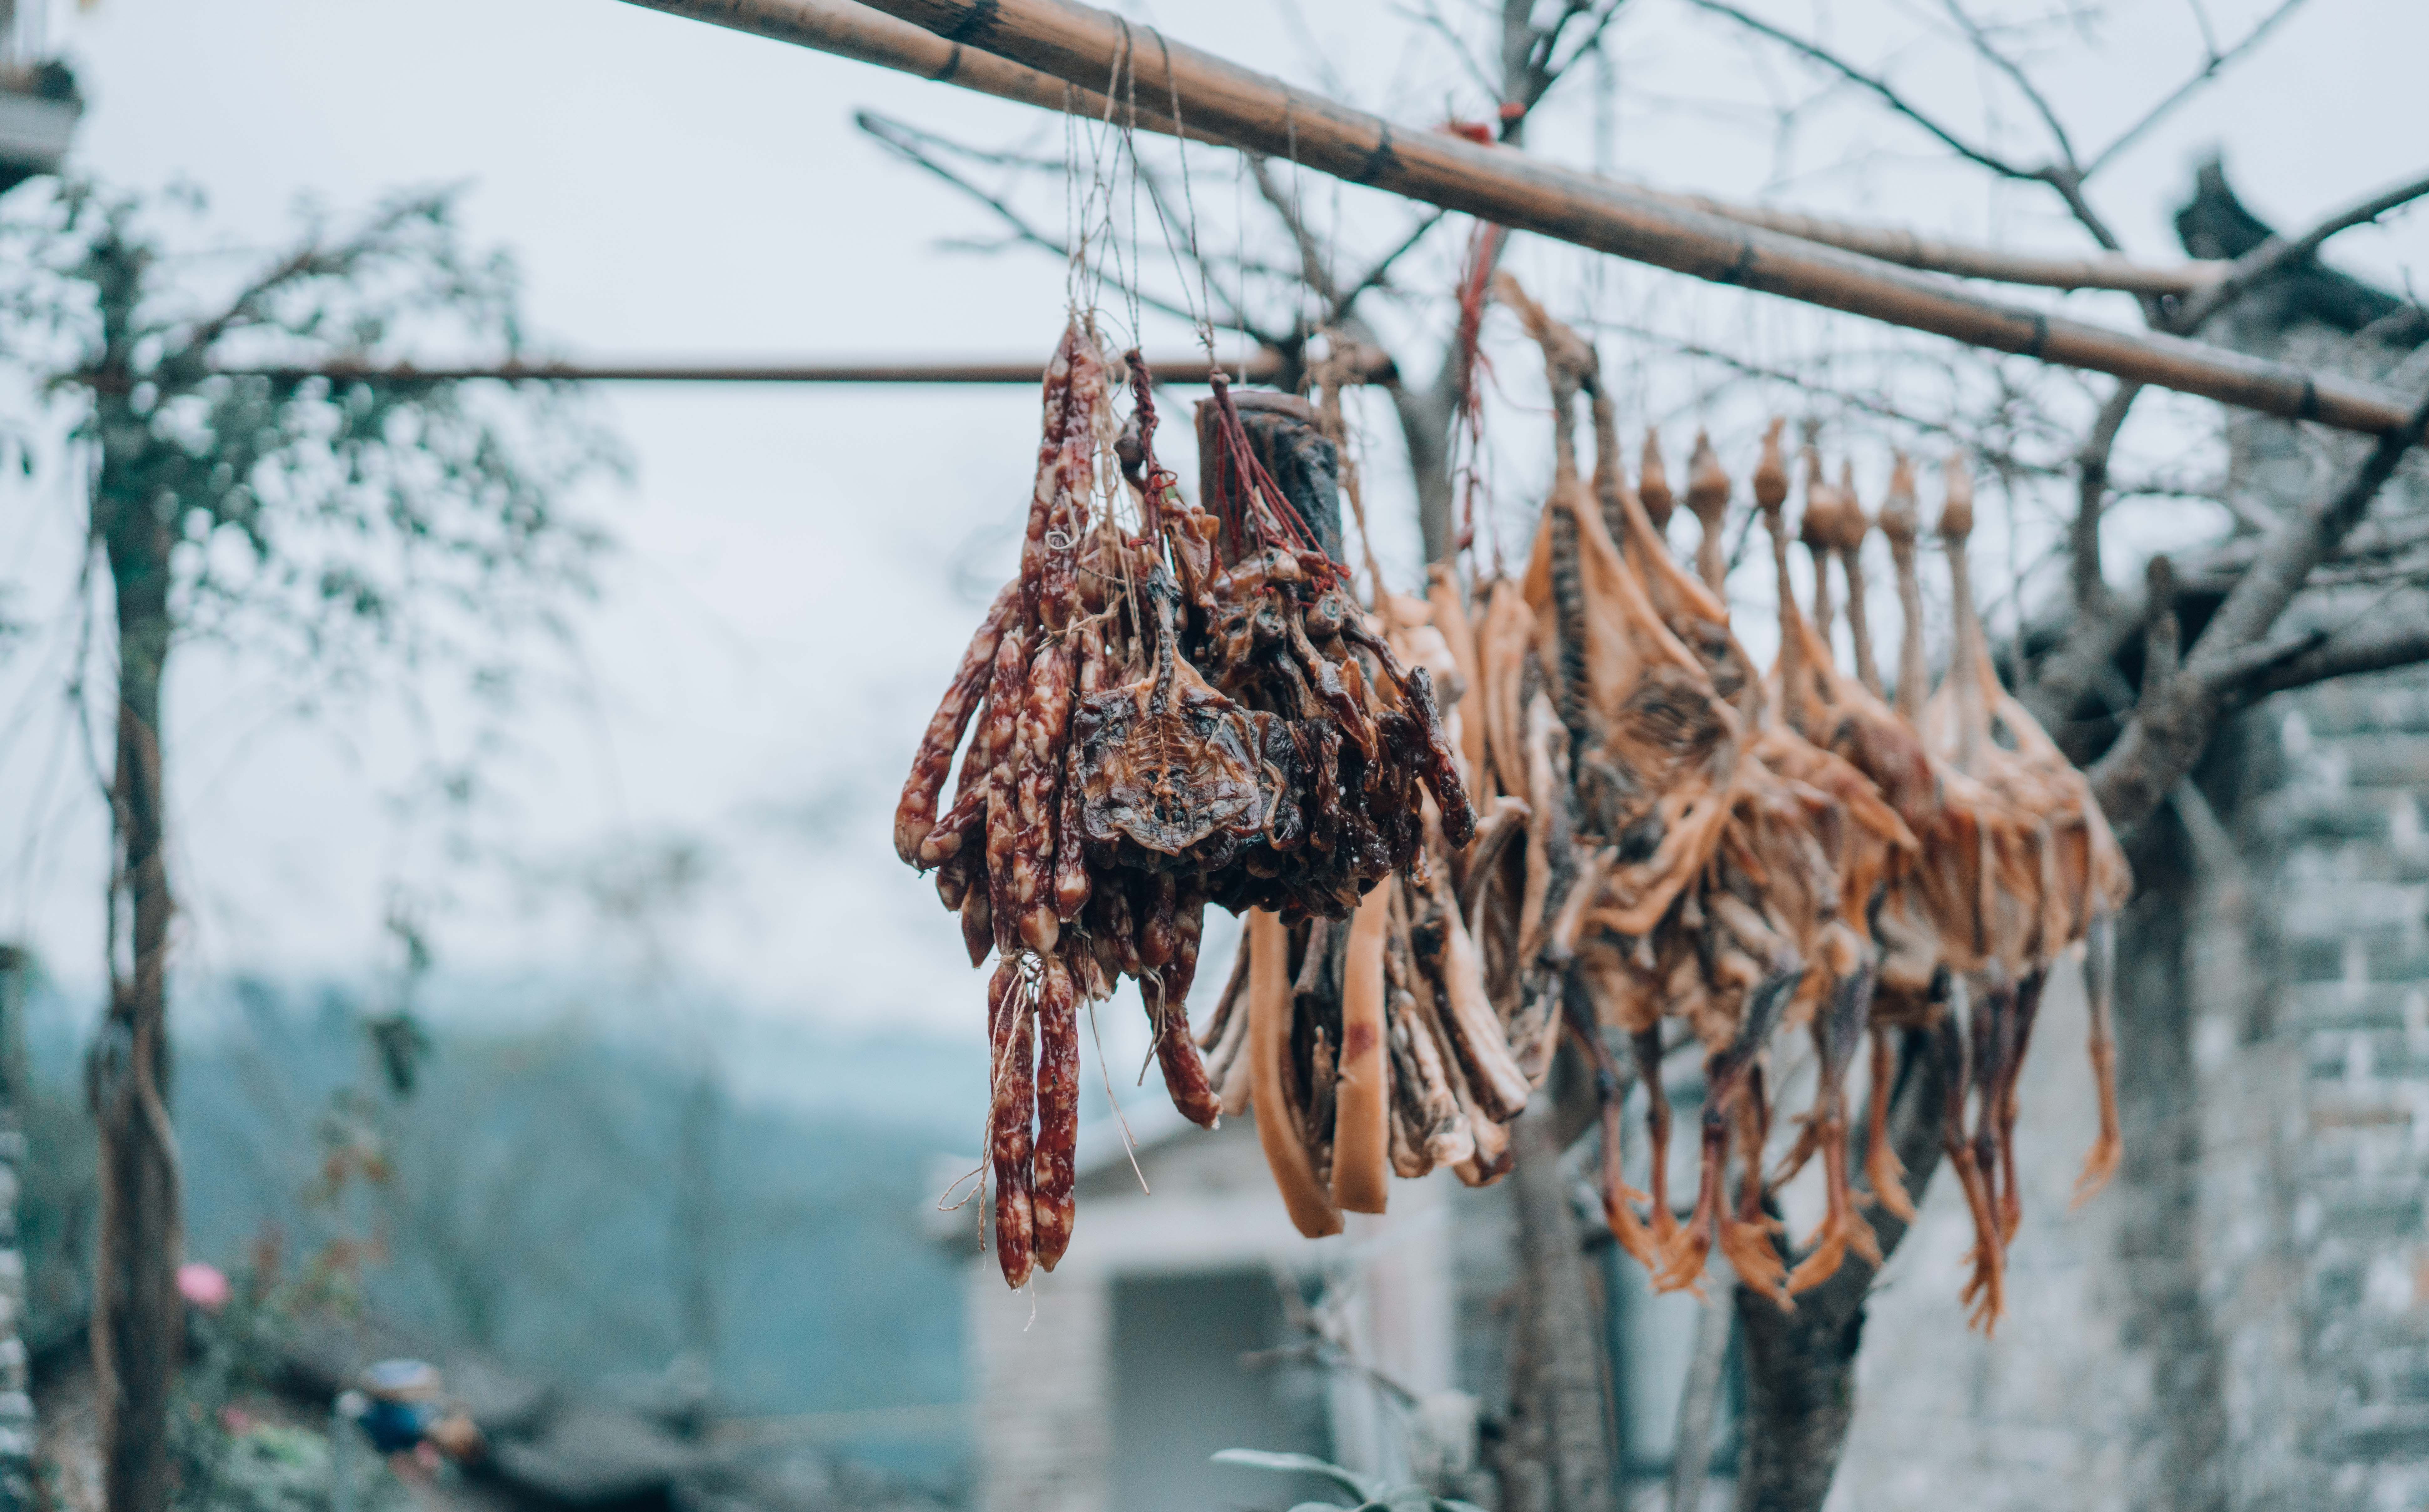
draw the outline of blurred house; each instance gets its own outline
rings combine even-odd
[[[1124,1512],[1148,1507],[1282,1506],[1319,1496],[1322,1487],[1209,1462],[1214,1452],[1232,1447],[1308,1453],[1383,1477],[1446,1476],[1491,1504],[1476,1428],[1505,1393],[1513,1247],[1506,1186],[1469,1191],[1447,1172],[1394,1186],[1387,1216],[1348,1215],[1344,1234],[1310,1242],[1293,1229],[1275,1190],[1250,1118],[1200,1132],[1163,1106],[1128,1120],[1137,1147],[1126,1153],[1119,1122],[1104,1119],[1082,1131],[1078,1214],[1071,1248],[1056,1270],[1012,1294],[983,1245],[977,1202],[931,1217],[935,1238],[967,1256],[969,1356],[977,1404],[977,1512]],[[1667,1472],[1674,1417],[1695,1319],[1693,1298],[1653,1296],[1641,1271],[1601,1239],[1599,1221],[1588,1221],[1581,1257],[1604,1304],[1617,1432],[1634,1486],[1651,1486]],[[931,1184],[939,1188],[972,1166],[967,1159]],[[1692,1116],[1696,1085],[1677,1087]]]
[[[1209,1135],[1163,1106],[1129,1119],[1138,1148],[1127,1152],[1117,1120],[1089,1124],[1079,1146],[1078,1218],[1069,1252],[1025,1294],[1007,1291],[990,1255],[980,1254],[979,1201],[937,1217],[937,1238],[970,1254],[968,1327],[978,1405],[979,1506],[990,1512],[1102,1512],[1144,1506],[1205,1507],[1277,1502],[1288,1488],[1272,1475],[1209,1463],[1213,1452],[1232,1447],[1307,1452],[1378,1470],[1406,1466],[1413,1445],[1398,1422],[1415,1409],[1459,1421],[1463,1404],[1454,1397],[1457,1308],[1448,1194],[1436,1181],[1399,1185],[1388,1217],[1351,1216],[1346,1234],[1312,1243],[1296,1233],[1274,1191],[1251,1121],[1233,1118]]]

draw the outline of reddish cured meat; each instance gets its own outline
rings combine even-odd
[[[1036,1263],[1050,1271],[1065,1253],[1072,1234],[1074,1216],[1075,1151],[1078,1124],[1080,1057],[1074,974],[1057,955],[1047,955],[1037,994],[1038,1054],[1035,1088],[1037,1129],[1033,1161],[1033,1207]]]
[[[1000,963],[988,988],[992,1050],[990,1154],[996,1186],[994,1213],[997,1259],[1008,1285],[1016,1289],[1029,1280],[1035,1257],[1032,1118],[1034,1107],[1033,1056],[1035,1001],[1016,960],[1007,957]]]
[[[1171,956],[1157,973],[1156,988],[1142,987],[1154,994],[1148,1008],[1154,1017],[1155,1049],[1168,1092],[1177,1109],[1196,1123],[1212,1129],[1219,1120],[1221,1101],[1210,1079],[1189,1024],[1187,1000],[1198,969],[1205,900],[1202,891],[1192,889],[1181,891],[1172,905]]]
[[[1028,637],[1025,631],[1008,628],[999,644],[990,693],[992,735],[1000,735],[1000,745],[990,744],[996,755],[988,774],[984,822],[985,867],[996,947],[1007,956],[1017,948],[1016,904],[1011,889],[1017,834],[1015,727],[1023,701]]]
[[[991,680],[995,648],[1018,597],[1016,583],[1000,590],[965,652],[955,675],[924,732],[897,807],[894,835],[898,856],[907,864],[917,864],[920,846],[935,824],[937,802],[957,747]]]
[[[1062,925],[1077,921],[1089,899],[1093,886],[1084,856],[1081,825],[1082,793],[1074,773],[1076,759],[1066,748],[1063,756],[1052,865],[1054,915]]]
[[[1016,729],[1015,789],[1016,816],[1009,876],[1010,891],[1020,940],[1033,950],[1049,953],[1054,947],[1059,926],[1053,871],[1065,739],[1069,724],[1076,657],[1073,646],[1047,638],[1032,656],[1027,694]]]

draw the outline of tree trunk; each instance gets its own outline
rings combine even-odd
[[[1601,1339],[1589,1290],[1580,1233],[1553,1127],[1557,1116],[1550,1098],[1538,1097],[1512,1125],[1513,1196],[1517,1211],[1521,1303],[1513,1341],[1511,1432],[1505,1455],[1505,1512],[1613,1512],[1617,1505],[1611,1466]]]
[[[1712,1454],[1712,1438],[1734,1322],[1736,1288],[1733,1271],[1725,1263],[1708,1267],[1704,1283],[1712,1292],[1698,1307],[1686,1383],[1682,1390],[1668,1486],[1668,1512],[1701,1512]]]
[[[2202,1120],[2193,1042],[2196,1019],[2211,1005],[2194,998],[2189,955],[2200,885],[2185,833],[2173,813],[2165,810],[2141,826],[2133,850],[2138,895],[2121,918],[2117,1009],[2120,1038],[2133,1053],[2119,1055],[2119,1097],[2125,1149],[2114,1197],[2122,1214],[2117,1249],[2126,1293],[2125,1338],[2149,1354],[2153,1377],[2150,1403],[2131,1426],[2140,1449],[2130,1466],[2126,1489],[2133,1505],[2174,1512],[2222,1512],[2226,1506],[2224,1359],[2203,1292],[2205,1259],[2201,1238]]]
[[[167,881],[160,726],[161,684],[171,636],[168,540],[151,501],[133,489],[114,488],[107,443],[93,514],[114,584],[119,692],[114,773],[110,795],[117,856],[108,898],[110,1003],[87,1065],[88,1091],[99,1138],[100,1213],[91,1338],[103,1432],[104,1488],[107,1512],[165,1512],[171,1479],[167,1436],[169,1401],[183,1339],[183,1316],[175,1280],[182,1246],[178,1159],[167,1109],[169,1061],[165,1018],[165,963],[172,902]]]
[[[1852,1254],[1829,1281],[1798,1298],[1794,1312],[1782,1312],[1770,1299],[1748,1288],[1739,1288],[1737,1305],[1747,1358],[1747,1414],[1737,1503],[1740,1512],[1818,1512],[1829,1488],[1855,1410],[1855,1369],[1869,1289],[1876,1269]],[[1897,1155],[1907,1169],[1909,1193],[1919,1203],[1941,1155],[1941,1114],[1949,1082],[1961,1072],[1961,1049],[1952,1015],[1934,1031],[1907,1030],[1891,1113]],[[1870,1217],[1886,1257],[1905,1235],[1907,1224],[1876,1208]]]

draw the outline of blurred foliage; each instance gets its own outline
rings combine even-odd
[[[570,385],[392,381],[317,375],[310,370],[391,364],[417,355],[527,357],[518,272],[508,256],[467,244],[452,190],[403,192],[347,224],[307,204],[295,241],[274,253],[211,246],[192,191],[146,196],[73,178],[42,194],[13,198],[0,225],[0,349],[65,413],[72,443],[95,455],[93,538],[117,543],[156,533],[171,566],[170,614],[183,635],[214,637],[308,673],[316,687],[362,686],[385,665],[460,661],[482,690],[511,688],[514,668],[498,633],[537,627],[562,634],[565,598],[587,593],[603,533],[565,507],[570,491],[588,475],[623,470],[622,455]]]
[[[190,1313],[193,1349],[179,1377],[169,1426],[178,1512],[331,1512],[336,1474],[346,1475],[348,1512],[399,1512],[414,1504],[409,1491],[351,1425],[307,1424],[285,1418],[271,1393],[280,1371],[279,1343],[298,1306],[312,1303],[267,1271],[239,1277],[230,1303],[215,1315]]]
[[[1365,1475],[1309,1454],[1230,1448],[1212,1456],[1217,1462],[1295,1475],[1313,1476],[1326,1481],[1355,1499],[1348,1512],[1482,1512],[1472,1504],[1438,1495],[1418,1483],[1395,1485],[1379,1477]],[[1341,1504],[1327,1502],[1299,1503],[1290,1512],[1340,1512]]]

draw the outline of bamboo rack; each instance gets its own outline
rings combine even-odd
[[[1106,119],[1104,95],[954,42],[851,0],[634,0],[650,8],[807,47],[1032,106]],[[1909,230],[1860,224],[1632,185],[1625,186],[1653,199],[1917,269],[2011,284],[2069,290],[2096,289],[2148,294],[2189,294],[2213,287],[2225,274],[2226,262],[2197,260],[2164,266],[2144,264],[2107,252],[2076,256],[2025,255],[1923,236]],[[1226,145],[1230,142],[1193,126],[1184,132],[1142,94],[1134,120],[1127,98],[1115,118],[1149,132]]]
[[[753,364],[750,363],[622,363],[546,362],[438,366],[339,363],[223,368],[215,371],[227,375],[256,376],[288,383],[321,377],[332,381],[402,384],[465,381],[790,384],[911,384],[1034,385],[1042,381],[1043,364],[1033,361],[939,361],[909,362]],[[1149,362],[1157,383],[1204,386],[1217,366],[1236,380],[1265,381],[1281,373],[1281,359],[1272,351],[1261,350],[1215,365],[1201,357]]]
[[[1021,64],[1085,91],[1119,78],[1116,94],[1143,102],[1177,102],[1191,135],[1293,161],[1339,178],[1639,262],[1949,338],[1975,347],[2035,357],[2259,411],[2371,434],[2404,424],[2411,407],[2401,397],[2341,374],[2311,372],[2173,337],[2121,331],[1980,294],[1951,280],[1667,201],[1591,175],[1438,132],[1414,131],[1231,63],[1073,0],[882,0],[873,8],[926,29],[960,61],[932,75],[952,80],[982,53]],[[830,0],[635,0],[631,2],[798,42],[838,6]],[[866,52],[888,35],[864,26],[856,32]]]

